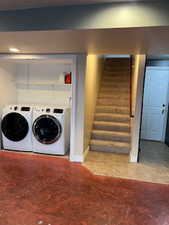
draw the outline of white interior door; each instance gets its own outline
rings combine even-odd
[[[143,107],[142,121],[141,134],[141,138],[143,139],[159,141],[163,141],[164,139],[166,123],[167,110],[168,106],[168,94],[169,72],[169,68],[157,67],[147,67],[146,71],[145,84],[144,90]]]

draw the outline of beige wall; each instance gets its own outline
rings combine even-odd
[[[8,104],[14,104],[16,101],[16,93],[15,80],[15,76],[16,68],[14,65],[6,63],[7,64],[0,63],[0,88],[1,92],[0,97],[0,119],[2,115],[2,113],[3,107]],[[0,146],[1,144],[1,134],[0,136]],[[0,120],[1,123],[1,119]]]
[[[52,105],[64,105],[68,106],[70,101],[71,93],[71,85],[64,85],[64,76],[65,72],[71,72],[71,64],[66,64],[66,62],[61,63],[57,63],[54,61],[45,62],[17,63],[16,65],[17,69],[17,73],[15,77],[16,81],[17,95],[17,103],[19,104]]]
[[[0,115],[2,112],[2,108],[7,104],[12,104],[16,103],[16,91],[15,80],[16,66],[14,64],[8,63],[0,63],[0,88],[1,92],[0,99]]]
[[[94,115],[96,104],[97,96],[99,88],[100,80],[102,72],[103,64],[103,57],[98,55],[88,55],[87,58],[86,72],[85,83],[85,123],[84,142],[84,149],[85,151],[89,149],[88,148],[91,136],[91,132],[93,124]]]
[[[146,59],[145,55],[136,55],[135,57],[134,64],[134,68],[132,80],[132,113],[134,117],[131,120],[131,147],[130,158],[130,162],[137,162],[139,146],[140,127],[141,115],[142,104],[143,88],[144,77],[145,69],[145,65]]]
[[[132,112],[133,117],[135,113],[135,111],[136,98],[137,88],[138,75],[139,65],[139,55],[137,55],[133,57],[132,66],[132,106],[131,108]]]
[[[38,105],[36,104],[49,105],[69,105],[71,94],[71,85],[64,85],[64,76],[65,72],[71,72],[71,65],[63,62],[59,64],[55,63],[55,61],[51,63],[49,62],[43,62],[24,63],[21,61],[20,63],[10,62],[0,62],[0,88],[1,92],[0,99],[0,113],[4,105],[11,104],[33,104]]]

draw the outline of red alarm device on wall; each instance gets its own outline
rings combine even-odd
[[[72,82],[71,76],[71,72],[69,72],[65,74],[65,84],[71,84]]]

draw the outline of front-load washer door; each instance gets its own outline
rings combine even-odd
[[[36,140],[43,144],[51,144],[57,141],[60,137],[62,132],[62,128],[60,122],[54,117],[50,115],[43,115],[39,117],[34,121],[32,129],[33,131],[34,137],[35,135]]]
[[[24,116],[19,113],[12,112],[4,116],[2,120],[1,126],[2,132],[7,139],[14,142],[18,142],[24,139],[27,135],[29,130],[29,126],[27,121]]]

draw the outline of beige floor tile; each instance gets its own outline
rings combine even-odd
[[[85,163],[84,161],[84,166],[91,170],[94,174],[99,175],[132,179],[156,183],[160,183],[169,184],[169,148],[163,143],[147,141],[141,141],[140,163],[128,163],[129,159],[127,155],[119,155],[108,153],[96,152],[90,151],[87,156]]]

